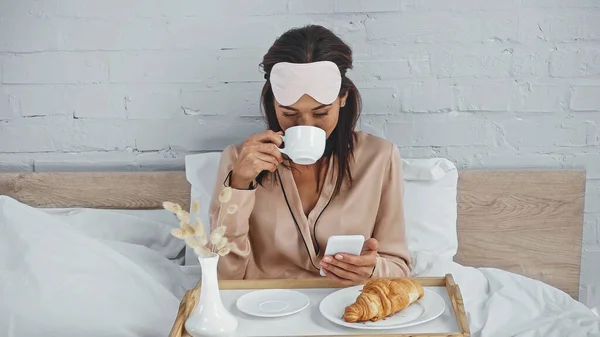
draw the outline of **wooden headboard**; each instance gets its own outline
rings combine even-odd
[[[479,267],[495,267],[540,280],[563,290],[578,299],[579,286],[585,181],[585,172],[577,170],[546,171],[532,170],[524,171],[466,170],[460,172],[458,196],[458,224],[459,250],[456,261],[464,265]],[[0,195],[5,194],[34,207],[80,207],[126,209],[160,209],[163,201],[168,200],[189,208],[190,187],[183,172],[71,173],[0,173]]]

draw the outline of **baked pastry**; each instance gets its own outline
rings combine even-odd
[[[354,303],[346,307],[343,316],[343,320],[347,322],[377,321],[395,314],[403,310],[423,297],[424,291],[421,285],[406,278],[395,278],[391,279],[371,279],[365,283],[361,292]]]

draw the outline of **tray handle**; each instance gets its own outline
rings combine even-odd
[[[446,280],[446,287],[456,318],[458,326],[463,337],[470,337],[470,331],[466,315],[462,294],[459,287],[454,280],[453,276],[450,274],[446,274],[445,278]]]

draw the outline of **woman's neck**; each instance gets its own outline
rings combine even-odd
[[[292,162],[290,165],[292,172],[297,184],[304,184],[308,182],[313,182],[318,192],[322,188],[323,184],[327,171],[327,163],[326,158],[323,158],[314,164],[308,165],[299,165]]]

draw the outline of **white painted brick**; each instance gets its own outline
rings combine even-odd
[[[224,34],[218,23],[211,19],[191,16],[193,17],[183,17],[168,22],[165,29],[168,34],[170,41],[166,46],[173,46],[170,48],[182,49],[187,50],[191,49],[198,50],[210,48],[218,48],[222,41],[215,37]],[[229,20],[221,20],[221,25],[230,24]],[[198,32],[210,32],[210,34],[202,33]],[[162,47],[165,49],[170,49]]]
[[[397,113],[400,109],[399,95],[397,89],[393,88],[377,87],[379,88],[359,88],[363,105],[363,109],[362,113],[367,114],[390,114]]]
[[[135,137],[132,131],[136,127],[135,122],[121,119],[77,119],[73,121],[72,131],[66,145],[68,150],[83,151],[109,151],[133,149],[135,145]]]
[[[438,152],[434,148],[426,147],[400,147],[399,150],[402,158],[430,158],[439,157]]]
[[[10,2],[2,1],[0,4],[0,12],[3,18],[14,17],[25,17],[29,15],[35,15],[39,14],[40,6],[40,2],[36,1],[26,1]]]
[[[591,284],[582,285],[584,290],[581,294],[586,296],[584,298],[582,295],[582,302],[591,309],[598,315],[600,315],[600,283],[593,280]]]
[[[523,47],[522,45],[511,47],[513,50],[511,72],[511,76],[515,78],[526,78],[535,77],[540,78],[549,77],[549,61],[551,52],[555,49],[552,45],[532,46],[529,44]]]
[[[476,146],[462,146],[458,147],[450,146],[442,146],[434,147],[433,150],[435,157],[441,157],[446,158],[451,161],[460,169],[467,169],[476,165],[474,162],[475,160],[485,154],[489,154],[489,152],[483,147],[475,145]]]
[[[167,29],[168,25],[167,21],[160,19],[153,19],[137,18],[118,20],[97,19],[83,18],[71,18],[69,19],[55,19],[52,24],[56,35],[61,37],[62,50],[108,50],[155,49],[161,49],[171,45],[171,40],[172,36]],[[187,38],[191,38],[197,34],[193,34],[189,33]]]
[[[593,284],[596,285],[598,284],[597,280],[600,280],[600,268],[598,268],[598,261],[600,261],[600,247],[595,246],[587,247],[584,246],[582,252],[581,271],[582,269],[581,278],[581,283],[584,284],[589,285]]]
[[[410,85],[402,92],[402,111],[409,112],[447,112],[456,110],[456,106],[454,98],[454,86],[445,83],[431,82],[422,82]]]
[[[586,184],[585,203],[585,213],[600,213],[600,180],[588,179]]]
[[[210,118],[201,119],[196,116],[185,116],[187,117],[174,120],[167,124],[163,121],[153,120],[141,120],[136,123],[134,132],[136,145],[136,149],[142,151],[149,151],[162,150],[170,148],[181,149],[188,151],[211,150],[221,150],[230,144],[240,142],[252,134],[260,132],[265,129],[264,123],[260,123],[239,119],[208,119]]]
[[[388,79],[394,79],[411,78],[411,69],[408,60],[404,60],[385,60],[363,61],[358,61],[354,63],[354,68],[351,73],[347,74],[356,80],[361,81]]]
[[[0,52],[36,52],[56,50],[61,46],[61,37],[56,26],[56,19],[45,17],[37,17],[29,15],[17,15],[13,16],[7,15],[0,20],[0,32],[5,32],[0,35]],[[3,13],[1,9],[0,13]]]
[[[14,83],[26,84],[41,83],[75,83],[79,84],[84,83],[96,83],[108,80],[108,68],[106,62],[100,54],[94,53],[37,53],[33,54],[10,55],[3,58],[3,83],[7,84]]]
[[[126,151],[122,152],[100,152],[78,153],[71,153],[57,154],[53,156],[34,156],[34,170],[37,172],[88,172],[92,171],[111,172],[136,171],[139,166],[135,163],[136,153]]]
[[[72,119],[61,116],[55,117],[24,118],[22,119],[10,120],[4,123],[0,122],[0,152],[46,152],[70,150],[68,143],[70,134],[72,130]]]
[[[485,145],[487,142],[486,138],[489,131],[484,120],[474,120],[466,118],[441,118],[433,119],[425,116],[414,121],[391,121],[386,124],[385,129],[385,136],[399,146],[456,146],[479,145]]]
[[[126,87],[119,90],[120,95],[118,98],[123,102],[126,113],[128,119],[165,119],[172,118],[178,115],[183,115],[183,111],[180,103],[179,94],[179,90],[167,88]]]
[[[538,9],[524,10],[519,13],[520,18],[519,25],[519,41],[524,42],[540,40],[547,41],[554,41],[567,42],[580,40],[585,38],[584,29],[584,21],[586,14],[586,10],[570,10],[566,9],[545,11]]]
[[[288,5],[290,13],[305,14],[332,13],[335,11],[335,0],[290,0]]]
[[[119,151],[107,152],[101,151],[99,152],[46,153],[14,153],[0,154],[0,172],[19,172],[30,171],[45,172],[98,171],[147,171],[180,170],[184,170],[184,159],[188,152],[161,151],[141,153],[133,151]]]
[[[587,179],[600,179],[600,154],[596,153],[577,153],[569,155],[566,161],[566,167],[584,168],[586,171]]]
[[[0,120],[5,120],[19,118],[20,116],[20,108],[18,100],[7,91],[6,88],[0,85]]]
[[[249,50],[231,50],[227,51],[222,51],[216,64],[216,71],[211,71],[219,82],[264,82],[264,75],[258,64],[262,63],[262,58],[265,51]]]
[[[61,17],[78,18],[115,18],[134,17],[143,13],[140,12],[142,1],[136,0],[130,0],[125,8],[116,6],[123,4],[117,0],[105,0],[100,3],[88,0],[51,0],[42,2],[38,5],[43,12],[48,13]],[[149,9],[153,10],[167,6],[158,6],[161,2],[154,2],[152,6],[145,6]],[[170,6],[174,8],[179,6]]]
[[[580,47],[568,47],[560,48],[551,54],[550,61],[550,74],[554,77],[596,77],[600,76],[600,47],[590,46],[582,46]]]
[[[431,65],[433,74],[443,78],[450,77],[501,78],[510,76],[512,52],[511,47],[497,46],[473,46],[469,48],[459,47],[440,48],[431,52]]]
[[[354,63],[366,62],[393,61],[407,61],[410,63],[417,61],[426,60],[429,64],[430,54],[430,50],[436,46],[425,44],[410,44],[388,43],[384,40],[372,40],[359,43],[353,43],[352,46]]]
[[[517,36],[517,17],[511,13],[507,12],[460,13],[446,12],[416,13],[376,13],[371,15],[372,19],[366,21],[367,39],[372,40],[384,40],[389,43],[412,42],[422,42],[427,43],[446,42],[475,43],[495,39],[506,40],[511,39],[515,40]]]
[[[123,18],[151,16],[161,16],[167,13],[183,13],[184,8],[189,10],[190,6],[183,6],[190,1],[178,0],[178,6],[169,6],[165,3],[155,1],[150,6],[146,1],[146,6],[144,6],[144,1],[136,0],[129,0],[125,8],[118,6],[123,6],[123,3],[116,0],[106,0],[101,3],[88,0],[49,0],[39,4],[40,7],[43,12],[52,14],[59,17],[76,18]]]
[[[600,111],[600,86],[575,86],[571,95],[570,108],[574,111]]]
[[[400,1],[394,0],[336,0],[335,7],[335,11],[340,13],[349,12],[379,12],[396,11],[400,9]]]
[[[365,24],[368,18],[368,15],[364,13],[356,13],[340,14],[342,13],[334,15],[328,14],[315,14],[298,16],[284,17],[285,21],[278,25],[282,32],[290,28],[312,24],[321,25],[329,29],[341,38],[344,42],[349,44],[352,46],[363,43],[367,40],[367,36]],[[297,22],[297,18],[302,19]],[[289,19],[290,23],[286,23]]]
[[[598,41],[600,38],[600,25],[597,24],[600,22],[600,9],[596,9],[594,10],[588,10],[584,19],[584,34],[585,38],[591,41]]]
[[[515,92],[515,88],[513,84],[509,82],[491,81],[481,81],[471,84],[458,85],[459,94],[458,97],[458,106],[460,111],[490,111],[501,112],[509,110],[509,103]]]
[[[124,99],[121,94],[108,85],[87,85],[85,86],[79,86],[71,92],[72,96],[71,101],[74,106],[74,116],[78,118],[118,118],[123,119],[127,117]]]
[[[164,44],[162,48],[166,46],[173,46],[173,48],[188,49],[220,49],[224,48],[229,49],[257,48],[266,53],[268,48],[282,32],[277,27],[277,20],[268,20],[263,17],[238,17],[226,19],[217,16],[212,18],[190,17],[183,18],[169,22],[165,31],[168,32],[168,42]],[[237,25],[245,27],[236,31],[231,29],[231,22],[233,19]],[[198,32],[211,32],[209,34]]]
[[[142,153],[136,156],[135,161],[139,167],[140,170],[145,171],[174,171],[172,170],[180,171],[185,170],[185,155],[190,154],[185,152],[159,151],[160,152],[146,153]]]
[[[229,89],[225,88],[205,89],[201,90],[181,91],[181,108],[189,115],[217,115],[240,116],[262,116],[260,109],[260,91],[262,87],[262,82],[255,84],[245,84],[245,88]]]
[[[584,214],[583,237],[583,244],[595,244],[600,243],[600,214],[586,213]]]
[[[33,171],[33,161],[25,155],[21,154],[4,154],[0,153],[0,172],[29,172]]]
[[[504,154],[497,151],[492,152],[488,150],[488,153],[476,156],[474,161],[471,166],[474,168],[509,169],[560,169],[564,160],[564,156],[553,154],[542,154],[513,152]]]
[[[224,22],[221,20],[217,20],[216,24],[209,28],[213,32],[212,41],[209,45],[215,45],[219,48],[237,48],[235,49],[249,48],[260,49],[263,53],[266,52],[278,36],[282,33],[277,28],[275,22],[262,17],[258,18],[257,17],[242,19],[235,19],[243,29],[237,30],[231,30],[230,22]],[[194,39],[194,36],[189,36],[190,39]],[[185,35],[194,35],[189,33]]]
[[[107,18],[156,17],[177,18],[189,16],[206,17],[238,15],[272,15],[285,13],[287,9],[287,1],[275,0],[255,0],[251,2],[240,0],[223,0],[216,2],[206,2],[200,3],[194,0],[177,0],[177,6],[168,1],[154,1],[150,3],[143,0],[128,0],[127,7],[123,9],[123,3],[118,0],[106,0],[101,3],[90,0],[48,0],[41,4],[43,10],[58,16],[63,16],[79,18]]]
[[[75,97],[69,93],[73,88],[66,85],[39,85],[8,85],[4,86],[5,90],[17,103],[20,107],[21,115],[26,117],[31,116],[64,115],[72,116],[75,110],[72,100]]]
[[[552,112],[563,111],[566,106],[568,88],[563,86],[545,85],[540,85],[528,83],[523,83],[516,86],[516,91],[511,102],[511,109],[515,111],[530,112]]]
[[[98,85],[90,84],[90,85],[17,85],[6,86],[6,89],[15,100],[17,100],[20,107],[22,116],[37,116],[62,115],[75,116],[81,118],[126,118],[123,100],[106,84]]]
[[[583,122],[575,122],[566,120],[562,120],[551,117],[547,118],[531,118],[525,119],[516,117],[499,124],[507,143],[517,148],[523,147],[564,146],[576,146],[585,145],[587,141],[586,136],[587,123]]]
[[[97,119],[75,119],[65,116],[48,116],[46,117],[33,117],[0,123],[0,152],[53,152],[74,151],[78,152],[85,151],[107,151],[133,149],[136,141],[132,131],[136,126],[134,121]]]
[[[588,120],[587,123],[587,133],[586,131],[587,139],[587,144],[591,146],[597,147],[600,146],[600,123],[598,123],[592,120]]]
[[[110,81],[120,83],[167,83],[200,82],[205,81],[215,76],[214,71],[217,61],[216,56],[208,52],[184,51],[142,51],[138,52],[127,52],[111,53],[109,58],[110,72]]]
[[[387,122],[387,117],[379,115],[368,115],[363,112],[361,115],[357,124],[357,129],[375,135],[379,137],[385,138],[385,134],[384,129]]]
[[[251,1],[243,0],[230,0],[207,3],[203,3],[203,6],[197,6],[198,2],[194,0],[190,0],[196,7],[200,7],[204,9],[202,15],[211,16],[212,13],[221,14],[226,16],[230,15],[251,16],[267,16],[284,14],[288,12],[288,5],[287,1],[277,0],[255,0]],[[206,9],[207,5],[211,7],[210,9]]]
[[[439,0],[409,0],[405,2],[405,6],[421,10],[441,11],[452,10],[460,11],[471,10],[495,10],[514,9],[518,8],[519,0],[490,1],[472,0],[455,0],[451,1]]]
[[[547,8],[564,8],[562,7],[571,8],[575,8],[596,7],[600,7],[600,3],[596,0],[521,0],[524,7]]]
[[[381,80],[388,80],[425,77],[431,74],[429,54],[425,53],[410,53],[412,54],[392,59],[379,59],[376,57],[369,57],[364,60],[358,60],[354,62],[354,69],[347,75],[358,81]]]

